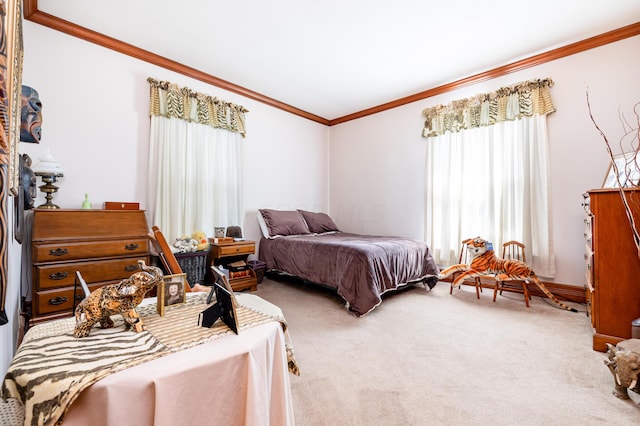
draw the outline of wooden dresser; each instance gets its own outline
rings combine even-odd
[[[106,284],[117,282],[128,277],[139,269],[136,261],[140,259],[150,264],[150,241],[148,237],[149,231],[144,211],[138,210],[44,210],[34,209],[32,230],[32,303],[31,322],[33,323],[71,315],[74,303],[73,298],[76,271],[79,271],[92,290]],[[84,296],[82,289],[78,286],[76,293],[77,300],[81,300]]]
[[[585,221],[585,233],[586,287],[587,309],[594,332],[593,337],[593,349],[599,351],[607,351],[606,343],[615,344],[622,340],[631,338],[632,327],[630,322],[640,317],[640,262],[629,222],[618,189],[597,189],[584,193]],[[630,203],[636,223],[640,226],[640,190],[628,188],[627,193],[631,195],[634,202]]]

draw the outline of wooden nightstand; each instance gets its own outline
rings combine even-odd
[[[210,243],[210,247],[207,261],[207,265],[220,265],[226,268],[228,264],[241,260],[246,262],[249,255],[255,254],[255,241],[248,241],[243,241]],[[229,279],[229,283],[234,291],[239,291],[248,289],[252,291],[257,290],[257,278],[253,270],[250,270],[250,276]],[[207,269],[205,280],[206,284],[213,282],[213,277],[211,271]]]

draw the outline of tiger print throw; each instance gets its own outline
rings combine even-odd
[[[439,279],[443,279],[457,272],[463,272],[455,278],[452,284],[454,286],[460,286],[464,279],[469,278],[473,278],[489,274],[495,274],[496,281],[515,280],[521,280],[526,282],[533,281],[543,293],[557,305],[562,308],[573,312],[577,312],[577,310],[568,306],[557,299],[546,287],[540,280],[532,269],[525,263],[519,260],[503,259],[498,258],[488,242],[480,237],[465,240],[468,252],[473,256],[472,260],[470,264],[459,264],[453,265],[443,270],[438,276]]]
[[[102,328],[114,328],[114,323],[110,316],[120,314],[124,320],[125,330],[133,327],[137,332],[144,329],[135,308],[141,303],[147,292],[156,287],[163,277],[163,273],[158,267],[146,266],[145,261],[139,260],[138,264],[141,270],[133,274],[128,278],[117,284],[103,286],[93,291],[79,303],[75,310],[76,325],[74,332],[75,337],[80,338],[88,336],[94,324],[99,322]]]

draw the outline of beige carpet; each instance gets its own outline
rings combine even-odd
[[[287,319],[301,373],[300,377],[290,376],[297,425],[640,425],[640,396],[632,393],[632,401],[622,401],[612,395],[613,380],[604,363],[605,355],[591,350],[592,339],[589,318],[584,314],[585,307],[573,304],[581,313],[573,313],[554,308],[539,298],[534,298],[529,309],[525,307],[522,296],[511,293],[492,301],[492,293],[485,290],[478,301],[473,287],[464,287],[450,295],[448,283],[440,283],[429,293],[421,285],[387,294],[382,304],[365,317],[356,318],[348,313],[339,297],[329,290],[296,282],[265,279],[258,287],[256,294],[279,306]]]

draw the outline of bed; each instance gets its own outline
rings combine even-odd
[[[338,295],[344,299],[349,310],[358,317],[367,314],[382,302],[382,294],[406,285],[420,283],[431,289],[436,284],[439,271],[426,242],[407,238],[366,235],[341,232],[329,215],[301,210],[285,210],[259,209],[258,220],[263,235],[259,247],[258,258],[266,264],[267,271],[283,273],[335,289]]]

